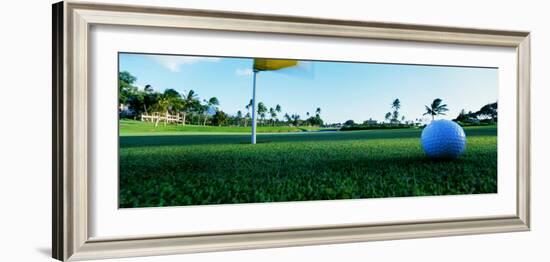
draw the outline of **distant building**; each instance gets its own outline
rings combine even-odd
[[[365,125],[377,125],[377,121],[372,119],[370,119],[365,121],[362,123]]]
[[[473,123],[478,124],[480,123],[480,120],[477,118],[471,117],[467,117],[463,122],[469,123]]]

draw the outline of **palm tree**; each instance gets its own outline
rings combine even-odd
[[[394,109],[393,114],[393,119],[391,120],[398,121],[399,114],[399,110],[401,106],[400,103],[400,101],[397,97],[392,103],[392,109]]]
[[[270,108],[269,110],[270,118],[271,116],[272,125],[274,125],[276,117],[277,117],[277,113],[275,109],[274,108]]]
[[[167,96],[169,100],[169,110],[170,114],[177,115],[182,111],[184,106],[184,102],[180,93],[177,91],[173,89],[166,89],[164,92],[164,96]]]
[[[392,116],[392,120],[391,118],[392,123],[397,122],[399,122],[398,118],[399,116],[399,112],[397,111],[393,111]]]
[[[185,93],[182,98],[182,112],[183,116],[182,123],[184,126],[186,123],[186,117],[188,112],[192,109],[194,104],[198,101],[198,98],[194,90],[189,90],[186,95]]]
[[[389,121],[392,115],[392,113],[391,112],[387,112],[385,115],[385,120],[388,121]]]
[[[253,104],[252,98],[247,105],[245,107],[247,110],[249,114],[250,112],[250,108],[252,108]]]
[[[266,125],[265,124],[266,111],[263,112],[259,114],[262,121],[261,120],[262,124]]]
[[[197,120],[197,125],[200,125],[200,118],[203,112],[203,105],[202,105],[200,100],[198,99],[195,100],[194,99],[190,105],[188,105],[188,109],[191,114],[191,116],[196,116]],[[191,124],[192,120],[192,118],[190,121]]]
[[[244,125],[246,128],[247,124],[247,119],[251,118],[250,117],[250,113],[246,113],[245,117],[244,118]]]
[[[253,102],[251,98],[249,102],[245,107],[246,111],[247,109],[247,114],[245,116],[245,122],[244,126],[246,127],[247,126],[246,121],[249,117],[250,119],[250,109],[252,108],[253,104]]]
[[[236,121],[237,119],[237,126],[239,126],[242,118],[242,113],[239,109],[237,112],[236,119],[237,117]]]
[[[261,118],[262,121],[261,122],[263,123],[265,116],[266,111],[267,113],[267,108],[263,102],[259,102],[257,106],[258,107],[257,109],[257,113]]]
[[[281,113],[282,109],[282,108],[278,103],[275,108],[275,110],[277,113]]]
[[[219,100],[215,97],[211,97],[207,102],[205,99],[205,103],[206,101],[209,107],[214,107],[212,108],[217,109],[217,107],[219,104]]]
[[[444,112],[448,111],[450,109],[448,109],[446,104],[442,104],[442,99],[438,98],[435,98],[430,106],[425,105],[426,111],[427,112],[422,115],[431,115],[432,119],[433,121],[436,115],[446,115]]]
[[[286,119],[289,126],[291,125],[292,118],[290,117],[288,113],[285,113],[284,118]]]
[[[321,108],[319,106],[316,110],[316,116],[320,116],[321,112]]]
[[[159,111],[166,114],[166,116],[168,115],[168,111],[170,104],[170,99],[168,96],[164,95],[162,95],[158,101],[156,105]],[[160,120],[160,116],[155,123],[155,127],[156,125],[157,127]],[[166,125],[166,120],[165,123]]]
[[[296,114],[293,114],[291,117],[293,121],[294,126],[298,127],[299,123],[300,116]]]
[[[219,105],[219,101],[216,97],[212,97],[208,100],[204,100],[205,103],[207,103],[203,106],[205,106],[204,113],[205,114],[204,123],[203,125],[207,125],[206,124],[208,113],[208,111],[212,108],[214,108],[217,112],[217,106]]]
[[[400,101],[397,97],[392,103],[392,108],[396,111],[398,111],[400,108]]]
[[[143,103],[144,111],[147,115],[148,111],[147,110],[147,105],[153,103],[151,103],[153,99],[152,100],[152,95],[154,91],[151,85],[147,84],[144,88],[144,94]]]
[[[208,115],[210,107],[209,108],[208,104],[204,104],[200,106],[202,106],[202,111],[204,116],[203,120],[203,124],[201,125],[206,126],[207,118],[208,120]]]

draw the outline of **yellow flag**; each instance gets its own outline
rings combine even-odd
[[[254,59],[254,70],[261,71],[277,70],[289,67],[295,66],[298,64],[298,60],[293,60],[271,59],[263,59],[258,58]]]

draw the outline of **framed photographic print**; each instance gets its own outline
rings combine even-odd
[[[306,245],[520,231],[529,230],[530,122],[530,35],[526,32],[351,21],[170,8],[99,4],[67,1],[53,5],[53,257],[62,260],[75,260]]]

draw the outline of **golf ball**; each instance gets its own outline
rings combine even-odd
[[[454,159],[461,155],[465,151],[466,145],[466,136],[462,127],[453,121],[447,120],[434,120],[423,129],[421,136],[421,143],[424,151],[430,158]]]

